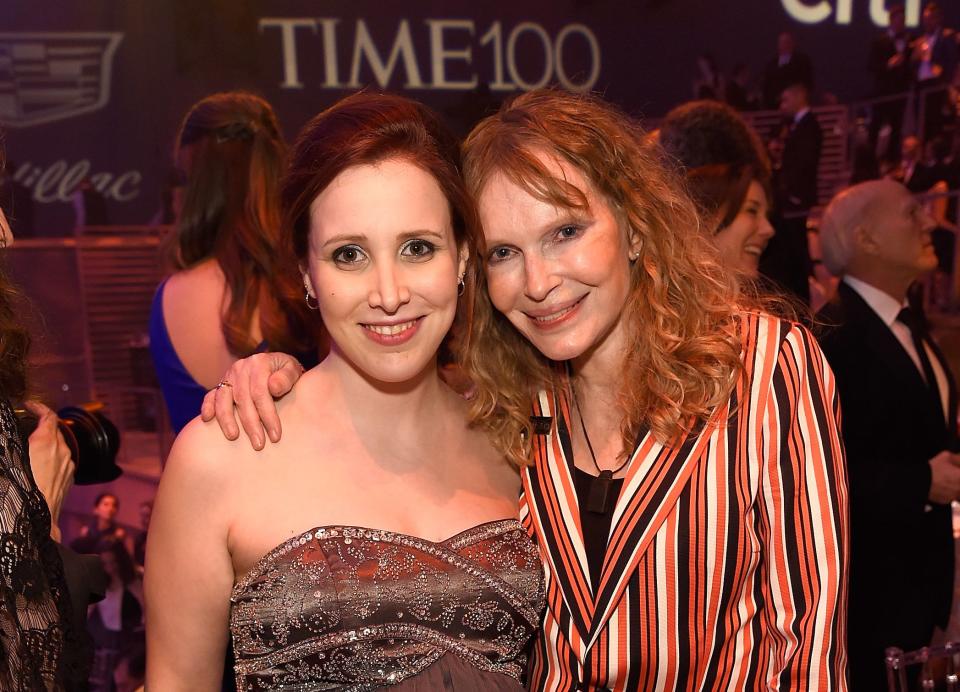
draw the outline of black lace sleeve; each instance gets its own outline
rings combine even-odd
[[[54,541],[50,537],[50,512],[31,474],[24,443],[18,432],[12,410],[7,402],[0,401],[0,600],[0,691],[76,690],[85,688],[85,677],[70,655],[78,643],[70,618],[71,606],[63,574],[63,566]]]

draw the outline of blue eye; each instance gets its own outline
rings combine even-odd
[[[508,260],[512,256],[514,251],[510,248],[505,246],[497,246],[490,252],[488,262],[490,264],[494,264]]]
[[[436,248],[434,244],[428,241],[420,239],[414,239],[407,242],[401,249],[401,255],[414,260],[423,260],[432,257],[435,252]]]
[[[337,264],[350,266],[351,265],[359,265],[367,258],[361,248],[355,245],[348,245],[337,249],[333,253],[332,258]]]
[[[557,231],[557,235],[560,240],[568,240],[576,238],[580,233],[580,227],[573,225],[563,225]]]

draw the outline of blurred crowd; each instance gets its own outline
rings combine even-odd
[[[91,692],[132,692],[143,684],[145,671],[145,648],[142,581],[144,566],[147,532],[152,512],[152,501],[143,501],[139,507],[140,527],[129,532],[117,523],[116,519],[120,504],[120,497],[110,492],[102,492],[96,496],[91,514],[81,527],[78,535],[69,542],[70,548],[78,553],[98,556],[108,579],[102,600],[88,607],[87,630],[92,640],[93,658],[89,682]]]
[[[876,34],[864,51],[867,74],[861,101],[849,105],[848,131],[839,135],[849,139],[848,177],[826,180],[818,177],[824,134],[812,107],[838,104],[834,94],[817,89],[814,57],[804,51],[790,31],[778,34],[775,54],[766,63],[758,80],[752,78],[748,65],[740,63],[726,76],[709,53],[700,56],[692,90],[694,98],[724,101],[740,112],[780,110],[783,119],[775,126],[759,128],[771,161],[774,192],[773,218],[777,233],[766,252],[761,270],[815,309],[825,304],[835,289],[835,278],[822,269],[818,239],[806,235],[810,210],[821,205],[845,185],[883,178],[903,183],[912,193],[929,195],[928,210],[938,224],[933,236],[940,265],[929,283],[928,301],[942,310],[952,307],[948,277],[953,273],[957,205],[955,193],[960,187],[960,139],[957,126],[960,97],[960,34],[944,24],[942,9],[936,1],[924,4],[918,29],[907,28],[904,3],[888,4],[889,26]]]

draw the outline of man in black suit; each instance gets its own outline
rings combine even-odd
[[[779,202],[783,212],[807,211],[818,202],[817,177],[822,145],[822,131],[818,121],[810,106],[810,91],[801,81],[785,88],[781,96],[780,109],[786,120],[786,134],[780,171],[777,181]]]
[[[810,108],[808,87],[798,81],[784,89],[781,98],[781,110],[785,116],[783,149],[780,167],[774,171],[774,187],[776,207],[774,222],[776,234],[770,241],[760,262],[760,272],[805,302],[809,301],[809,278],[812,268],[807,237],[806,223],[808,211],[818,202],[817,179],[822,143],[822,131],[815,115]]]
[[[765,107],[772,110],[779,108],[781,95],[784,89],[793,84],[800,83],[807,87],[809,91],[813,90],[814,78],[812,62],[806,54],[797,49],[795,40],[792,34],[788,32],[783,32],[778,36],[777,49],[777,54],[767,65],[764,72],[762,84],[762,89]]]
[[[896,3],[888,8],[889,27],[875,37],[871,44],[867,67],[874,77],[873,97],[884,99],[894,98],[873,105],[869,133],[870,146],[875,150],[880,130],[883,125],[889,125],[890,131],[885,154],[887,158],[895,161],[898,155],[907,94],[912,83],[911,56],[912,37],[906,30],[904,4]]]
[[[936,181],[933,177],[933,169],[923,161],[923,154],[922,147],[918,138],[911,135],[904,138],[901,148],[901,156],[900,167],[896,177],[897,181],[903,183],[911,192],[916,193],[926,192]]]
[[[956,448],[956,385],[943,355],[927,333],[922,313],[907,308],[907,287],[937,266],[931,238],[934,222],[902,184],[887,180],[862,183],[835,196],[825,212],[820,229],[824,261],[831,273],[843,277],[835,300],[818,313],[826,328],[820,342],[834,372],[842,408],[842,435],[846,449],[850,498],[850,561],[848,647],[851,690],[885,690],[884,649],[894,645],[908,651],[929,644],[935,627],[947,625],[953,590],[953,540],[950,502],[960,497],[960,457],[953,453]]]

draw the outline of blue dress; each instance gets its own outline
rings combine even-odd
[[[150,349],[157,377],[165,400],[172,430],[177,434],[191,420],[199,414],[203,399],[207,390],[195,380],[185,367],[176,352],[168,334],[163,311],[163,294],[167,280],[166,278],[158,287],[152,303],[149,324]],[[307,369],[315,366],[319,361],[319,354],[315,347],[306,351],[293,350],[289,352]],[[257,347],[253,353],[270,351],[268,342],[264,340]]]
[[[172,429],[177,434],[193,418],[199,414],[203,398],[207,390],[198,383],[186,369],[176,352],[170,339],[163,314],[163,294],[167,279],[159,285],[152,302],[149,325],[150,349],[159,384],[163,393]]]
[[[202,402],[207,390],[195,380],[182,363],[170,339],[163,313],[163,294],[167,278],[158,287],[152,303],[149,324],[150,349],[155,369],[168,411],[171,427],[175,433],[179,433],[186,424],[200,413]],[[257,352],[266,351],[266,341],[257,346]]]

